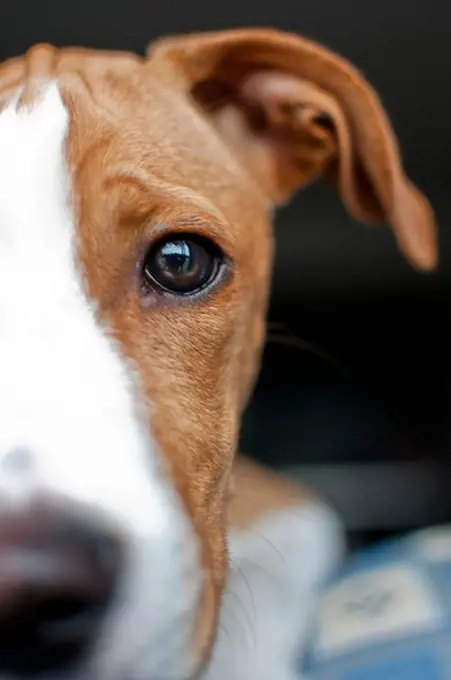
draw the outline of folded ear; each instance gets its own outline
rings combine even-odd
[[[152,60],[163,60],[173,66],[184,87],[203,109],[228,144],[276,204],[284,201],[296,189],[323,176],[333,183],[350,215],[365,223],[387,221],[392,227],[399,245],[414,266],[426,270],[434,268],[437,261],[436,235],[433,212],[427,200],[405,175],[396,139],[378,96],[362,75],[348,62],[325,48],[296,36],[269,29],[244,29],[167,38],[159,41],[148,50]]]

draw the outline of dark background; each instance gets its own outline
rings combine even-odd
[[[388,229],[364,228],[348,219],[334,194],[321,184],[301,194],[292,205],[279,215],[277,260],[270,317],[273,324],[260,383],[246,419],[242,445],[252,454],[314,483],[336,504],[359,542],[385,533],[451,518],[451,477],[449,466],[451,435],[450,331],[451,273],[450,205],[451,99],[451,5],[444,0],[382,0],[372,3],[352,0],[235,0],[224,5],[205,0],[187,2],[136,0],[75,0],[69,3],[58,0],[0,0],[0,60],[20,53],[37,41],[143,51],[148,42],[161,34],[246,25],[269,25],[298,32],[324,43],[354,61],[379,90],[399,136],[407,171],[432,200],[440,222],[441,264],[438,274],[423,276],[410,270],[397,251]]]

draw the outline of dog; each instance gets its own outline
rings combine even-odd
[[[437,264],[437,249],[433,209],[404,172],[396,138],[379,98],[361,73],[343,58],[300,36],[261,27],[170,37],[152,43],[145,57],[124,53],[39,45],[0,66],[0,680],[190,680],[291,680],[296,677],[296,655],[315,587],[341,549],[333,511],[307,491],[236,455],[241,418],[257,376],[264,336],[273,251],[272,223],[275,209],[299,189],[323,177],[333,185],[350,215],[363,223],[389,222],[401,250],[415,268],[430,272]]]

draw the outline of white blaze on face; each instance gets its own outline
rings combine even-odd
[[[95,316],[93,303],[87,298],[76,256],[76,223],[70,204],[71,185],[64,149],[70,120],[56,84],[49,84],[31,109],[18,109],[15,100],[0,112],[0,512],[30,501],[37,494],[72,503],[74,507],[116,527],[130,547],[130,563],[124,573],[121,604],[106,627],[105,638],[100,641],[96,663],[98,680],[114,678],[133,665],[129,676],[140,680],[139,663],[146,678],[157,663],[168,677],[178,677],[174,659],[161,660],[170,653],[184,657],[182,647],[189,644],[188,624],[182,616],[184,630],[170,625],[185,610],[193,607],[198,587],[191,573],[195,564],[194,550],[183,514],[160,469],[156,447],[139,412],[138,389],[129,366]],[[14,452],[22,451],[21,464],[15,464]]]

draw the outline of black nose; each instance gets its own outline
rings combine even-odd
[[[33,676],[49,674],[76,663],[94,641],[104,612],[112,598],[120,566],[120,545],[114,537],[95,530],[70,516],[40,507],[30,509],[25,513],[0,516],[0,676]]]

